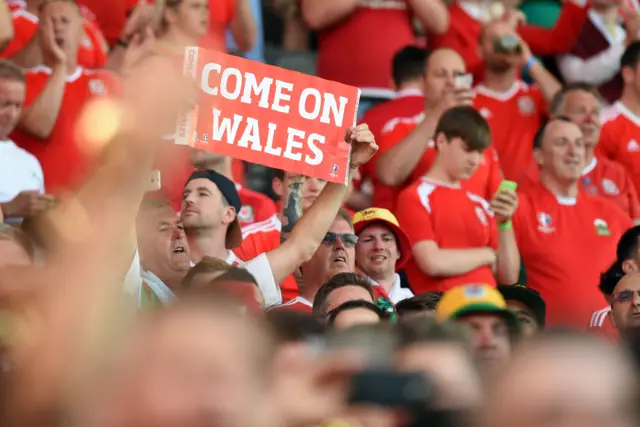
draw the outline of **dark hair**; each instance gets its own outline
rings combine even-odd
[[[600,291],[606,296],[611,296],[618,282],[625,274],[622,267],[623,262],[634,257],[640,248],[640,226],[634,226],[626,231],[621,237],[616,248],[616,261],[611,265],[607,271],[601,274],[599,286]]]
[[[533,149],[539,148],[538,149],[542,147],[545,132],[550,123],[557,121],[565,122],[570,123],[574,123],[569,117],[562,115],[555,115],[557,116],[552,116],[549,120],[545,121],[536,132],[533,142]]]
[[[428,52],[426,49],[413,45],[409,45],[402,48],[395,53],[392,63],[392,75],[394,83],[398,88],[405,83],[423,78],[425,65],[428,56]]]
[[[188,271],[182,281],[182,286],[185,290],[191,287],[196,276],[200,274],[209,274],[228,271],[231,267],[226,261],[218,258],[205,256]]]
[[[284,181],[285,177],[285,171],[281,169],[272,169],[273,171],[273,176],[274,178],[278,178],[279,180]]]
[[[349,272],[347,273],[340,273],[335,275],[320,287],[315,296],[313,303],[312,313],[314,317],[318,318],[326,314],[328,299],[331,293],[337,289],[349,286],[357,286],[367,290],[373,300],[375,299],[371,283],[366,279],[356,273]]]
[[[435,135],[442,133],[448,141],[454,138],[459,138],[463,140],[471,150],[478,151],[483,151],[489,147],[491,142],[491,135],[488,123],[477,110],[469,106],[458,106],[450,109],[445,112],[440,119],[436,128]]]
[[[627,46],[620,60],[620,68],[621,70],[625,67],[635,68],[640,60],[640,42],[634,41]]]
[[[469,334],[464,326],[451,322],[439,322],[435,319],[424,317],[400,321],[396,326],[399,343],[401,348],[423,343],[453,343],[458,344],[465,348],[469,347]]]
[[[399,301],[395,306],[397,314],[401,317],[406,315],[430,311],[435,311],[436,306],[442,297],[443,292],[427,292]]]
[[[326,326],[307,314],[288,310],[269,310],[266,314],[266,320],[272,331],[278,343],[289,343],[302,342],[315,337],[322,337],[326,331]]]
[[[605,102],[602,97],[596,86],[589,83],[577,81],[564,85],[561,90],[556,93],[549,105],[549,112],[552,114],[559,114],[560,110],[564,103],[567,94],[574,91],[583,91],[592,94],[601,103]]]
[[[0,80],[5,80],[16,81],[24,83],[26,82],[26,78],[23,69],[13,63],[9,61],[4,59],[0,59]]]
[[[353,300],[346,302],[329,312],[328,323],[333,324],[338,315],[344,312],[355,309],[366,309],[376,314],[381,321],[386,318],[385,313],[374,304],[370,302],[362,300]]]

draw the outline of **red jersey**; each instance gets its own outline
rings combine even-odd
[[[408,118],[418,116],[424,109],[425,101],[421,91],[417,90],[407,90],[398,92],[395,99],[378,104],[367,111],[360,122],[368,124],[370,129],[374,136],[376,141],[380,141],[382,132],[386,125],[400,118]],[[361,169],[362,178],[370,178],[373,186],[373,196],[372,205],[376,207],[392,210],[395,200],[396,195],[394,189],[384,185],[377,180],[377,176],[375,170],[375,164],[376,156],[365,164]]]
[[[520,194],[518,207],[513,220],[518,247],[526,270],[528,287],[538,291],[547,304],[547,324],[554,326],[562,325],[583,328],[594,311],[607,304],[597,286],[601,272],[606,271],[615,258],[618,240],[625,231],[633,225],[629,216],[608,200],[581,192],[576,199],[556,197],[540,183],[525,189]]]
[[[105,71],[93,71],[78,67],[74,73],[68,76],[60,109],[55,125],[49,138],[43,140],[21,130],[15,130],[10,137],[22,148],[33,154],[39,161],[43,170],[47,192],[58,194],[61,190],[75,187],[90,171],[90,166],[96,159],[97,153],[90,153],[82,148],[82,142],[76,137],[75,126],[84,105],[93,98],[118,94],[119,90],[119,85],[114,75]],[[25,106],[31,105],[38,97],[46,85],[52,70],[44,65],[26,71],[26,91]]]
[[[588,166],[583,170],[580,182],[581,190],[587,193],[602,197],[615,203],[634,220],[640,218],[640,203],[634,186],[626,170],[618,163],[603,157],[597,158],[595,156]],[[538,183],[540,174],[538,165],[532,165],[529,169],[526,177],[520,184],[522,188]]]
[[[242,207],[238,215],[238,219],[242,227],[255,223],[269,220],[277,215],[278,211],[274,201],[267,196],[258,192],[251,190],[236,183],[236,187],[242,203]]]
[[[484,11],[475,4],[452,2],[449,9],[450,15],[450,23],[449,30],[443,35],[430,38],[430,47],[435,49],[445,47],[451,48],[459,53],[465,61],[467,70],[473,73],[475,81],[482,81],[483,61],[479,54],[479,48],[478,44],[485,18],[483,17]],[[566,1],[556,23],[552,29],[531,25],[522,25],[517,28],[518,33],[529,46],[533,53],[541,56],[564,53],[570,50],[577,41],[587,16],[587,9],[584,4],[575,4],[571,1]]]
[[[628,109],[622,102],[618,101],[604,110],[602,114],[602,128],[599,142],[596,148],[596,152],[601,155],[619,163],[625,168],[635,186],[636,192],[640,191],[640,118]]]
[[[248,261],[263,253],[266,253],[280,246],[281,231],[281,223],[278,218],[274,216],[268,220],[253,224],[243,228],[243,241],[240,247],[234,249],[234,253],[242,260]],[[289,301],[299,296],[299,292],[297,284],[293,275],[289,275],[280,285],[283,301]]]
[[[91,69],[102,68],[106,63],[108,52],[108,48],[104,39],[99,29],[96,24],[85,18],[83,22],[84,34],[78,52],[78,64],[84,67]],[[37,33],[39,18],[26,10],[14,6],[15,10],[12,14],[12,18],[14,29],[14,37],[6,48],[0,53],[0,57],[5,58],[9,58],[17,53],[25,47]]]
[[[312,315],[312,310],[313,304],[309,301],[304,298],[297,296],[289,301],[277,306],[270,308],[269,311],[274,310],[279,310],[294,311],[310,315]]]
[[[485,151],[483,161],[470,179],[462,182],[462,187],[466,190],[483,198],[487,199],[491,199],[497,190],[502,179],[502,174],[496,151],[491,147]],[[424,118],[424,114],[422,113],[417,116],[405,119],[394,119],[386,125],[378,144],[379,148],[378,154],[388,151],[409,135]],[[434,141],[430,141],[419,162],[411,174],[408,184],[417,181],[429,171],[437,155],[437,151],[433,142]],[[400,188],[394,188],[394,201],[397,196],[404,186],[400,186]],[[394,203],[393,210],[397,207]]]
[[[488,122],[491,131],[492,145],[498,153],[506,179],[518,182],[533,161],[533,139],[543,120],[546,110],[546,102],[537,88],[529,86],[523,82],[518,81],[507,91],[503,93],[498,93],[486,88],[481,84],[475,87],[474,106]]]
[[[611,307],[609,306],[597,311],[592,314],[589,325],[589,332],[591,332],[604,337],[615,342],[619,342],[620,336],[618,331],[611,321],[610,317]]]
[[[498,232],[496,222],[486,200],[465,190],[460,186],[454,186],[443,184],[425,177],[416,182],[400,193],[398,200],[396,215],[400,224],[413,245],[423,241],[435,241],[441,249],[460,249],[490,247],[496,249],[498,244]],[[496,286],[496,282],[491,266],[481,267],[462,275],[454,277],[431,277],[421,270],[415,259],[411,259],[405,268],[414,294],[437,291],[446,291],[456,286],[472,283],[482,283]]]
[[[97,23],[103,32],[109,44],[114,45],[119,37],[126,23],[128,12],[136,7],[140,0],[77,0],[78,4],[84,6],[90,10],[95,14]],[[153,3],[151,0],[146,3]]]
[[[407,45],[415,44],[410,14],[406,0],[379,0],[377,1],[361,1],[353,13],[341,21],[317,31],[319,48],[316,74],[322,78],[362,88],[388,88],[391,81],[391,63],[396,52]],[[374,30],[384,28],[384,31]]]

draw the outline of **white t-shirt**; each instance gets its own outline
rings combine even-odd
[[[44,180],[42,168],[35,156],[19,147],[11,140],[0,140],[0,203],[11,201],[22,191],[38,191],[44,194]]]

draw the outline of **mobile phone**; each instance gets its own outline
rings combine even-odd
[[[507,180],[503,180],[500,184],[498,191],[503,190],[507,190],[515,192],[517,189],[517,183],[512,181]]]
[[[373,405],[392,408],[415,408],[429,405],[434,395],[433,387],[429,386],[427,377],[419,373],[406,373],[398,372],[388,369],[381,370],[366,370],[354,375],[351,379],[348,397],[348,402],[352,404]]]
[[[464,74],[458,74],[454,76],[454,84],[456,89],[471,89],[473,82],[473,75],[470,73],[466,73]]]
[[[161,172],[158,170],[152,170],[150,174],[147,189],[146,191],[149,192],[159,191],[161,188]]]

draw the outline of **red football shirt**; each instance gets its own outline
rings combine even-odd
[[[85,18],[83,23],[84,33],[78,52],[78,64],[84,67],[91,69],[102,68],[106,63],[108,52],[106,42],[96,24]],[[37,16],[30,13],[25,9],[16,9],[12,14],[12,18],[14,29],[14,37],[6,48],[0,53],[0,57],[5,58],[9,58],[14,55],[25,47],[37,33],[39,19]]]
[[[631,219],[640,219],[640,203],[634,186],[626,170],[618,163],[603,157],[598,158],[594,157],[590,164],[583,171],[580,183],[582,191],[594,195],[603,197],[617,204],[623,211],[627,213]],[[539,167],[534,164],[529,169],[526,177],[520,182],[520,188],[524,188],[539,182]]]
[[[435,241],[441,249],[459,249],[489,247],[497,249],[498,239],[497,224],[486,200],[465,190],[460,186],[451,186],[426,178],[421,178],[399,194],[396,215],[401,226],[408,236],[413,245],[423,241]],[[462,275],[454,277],[431,277],[422,271],[415,260],[411,259],[405,268],[407,273],[408,279],[414,294],[437,291],[446,291],[456,286],[473,283],[482,283],[496,286],[496,280],[490,266],[481,267]]]
[[[619,342],[620,338],[620,334],[611,321],[610,318],[611,307],[609,306],[597,311],[592,314],[589,325],[588,331],[604,337],[614,342]]]
[[[317,73],[319,77],[362,88],[388,88],[391,83],[391,63],[396,52],[407,45],[416,44],[406,0],[380,0],[373,2],[361,2],[353,13],[341,21],[318,31],[318,48]]]
[[[502,179],[502,173],[496,152],[492,146],[485,151],[483,161],[470,179],[461,183],[464,189],[485,199],[491,199],[497,190]],[[388,123],[383,130],[382,135],[379,141],[379,153],[384,153],[392,148],[413,131],[418,124],[423,120],[424,115],[422,113],[411,118],[401,119],[395,119]],[[411,174],[408,184],[412,183],[424,176],[430,169],[437,155],[437,151],[432,141],[430,141],[419,162]],[[395,202],[400,192],[405,186],[403,185],[392,189],[394,204],[391,210],[395,210],[397,206]]]
[[[380,141],[382,132],[386,125],[391,123],[399,118],[410,118],[419,115],[424,109],[424,97],[420,90],[408,90],[398,92],[395,99],[381,103],[371,108],[362,118],[360,122],[368,124],[370,129],[374,136],[376,141]],[[393,188],[386,186],[378,181],[375,171],[375,164],[376,156],[361,168],[362,179],[370,178],[373,186],[373,197],[372,206],[393,210],[396,194]]]
[[[309,301],[299,296],[297,296],[289,301],[277,306],[270,308],[269,311],[274,310],[278,310],[293,311],[302,313],[307,314],[311,316],[312,312],[313,304]]]
[[[474,106],[489,123],[492,139],[492,145],[498,153],[504,175],[508,180],[519,181],[533,160],[533,138],[539,128],[546,113],[546,103],[541,93],[537,88],[529,86],[518,80],[508,92],[498,93],[488,89],[481,84],[474,88],[475,93]]]
[[[621,164],[626,170],[635,186],[636,192],[640,191],[640,118],[627,108],[622,102],[618,101],[603,111],[602,116],[602,128],[599,142],[596,148],[597,153]]]
[[[44,141],[24,131],[15,130],[10,137],[22,148],[36,156],[42,166],[47,191],[56,194],[64,189],[77,186],[88,173],[97,153],[89,154],[82,146],[82,141],[78,140],[75,134],[75,126],[84,105],[92,98],[118,94],[119,90],[119,85],[114,75],[105,71],[90,71],[79,66],[74,73],[68,76],[66,86],[57,120],[50,137]],[[40,66],[26,71],[26,93],[25,106],[31,105],[43,90],[52,71],[49,67]]]
[[[280,246],[280,237],[281,223],[277,217],[273,217],[268,220],[253,224],[243,228],[243,241],[240,247],[234,249],[234,253],[242,260],[247,261],[252,259],[263,253],[268,252]],[[289,301],[299,296],[299,291],[294,276],[290,274],[280,285],[283,301]]]
[[[140,0],[76,0],[79,4],[86,7],[95,14],[97,22],[104,34],[109,44],[114,45],[123,30],[127,20],[127,12],[135,8]],[[153,3],[151,0],[146,3]]]
[[[448,31],[443,35],[430,38],[430,47],[434,48],[448,47],[458,52],[464,59],[468,71],[473,73],[476,81],[481,81],[484,67],[483,61],[479,54],[478,42],[482,31],[482,12],[476,4],[461,4],[453,1],[449,9],[450,15],[450,26]],[[535,55],[548,55],[564,53],[570,50],[576,42],[587,16],[587,8],[583,5],[576,4],[571,1],[566,1],[554,27],[550,29],[532,25],[524,25],[518,26],[518,33],[529,46]]]
[[[540,183],[523,190],[519,196],[519,205],[513,220],[517,243],[527,272],[527,285],[540,293],[547,306],[547,323],[552,326],[562,325],[583,328],[594,312],[607,304],[598,287],[599,275],[610,266],[616,255],[616,247],[620,236],[633,225],[630,217],[611,202],[603,198],[582,193],[575,199],[556,197]]]

